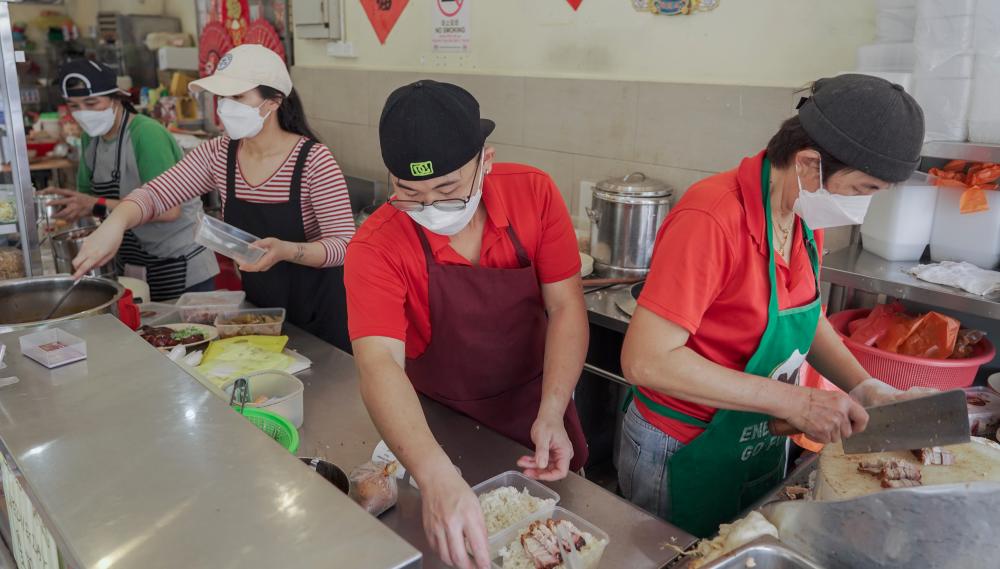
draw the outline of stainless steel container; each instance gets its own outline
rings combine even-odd
[[[51,204],[55,200],[62,199],[62,196],[51,194],[36,194],[34,198],[35,202],[36,216],[38,224],[46,229],[46,233],[50,234],[75,228],[80,228],[96,226],[98,220],[92,216],[85,216],[73,222],[68,221],[56,218],[55,214],[61,210],[62,206]]]
[[[57,272],[72,274],[73,270],[72,261],[79,252],[85,238],[94,231],[97,227],[86,227],[84,228],[67,230],[52,235],[51,244],[54,260]],[[87,273],[88,276],[99,277],[111,277],[115,275],[113,260],[101,267],[96,267]]]
[[[72,276],[59,275],[0,281],[0,333],[23,329],[41,324],[53,323],[105,313],[117,314],[117,301],[123,296],[125,288],[115,281],[102,278],[84,277],[51,319],[42,320],[73,282]]]
[[[664,183],[637,172],[624,177],[608,179],[597,184],[593,193],[592,204],[587,210],[591,223],[591,255],[595,260],[595,273],[602,277],[640,277],[648,273],[657,230],[667,215],[671,205],[673,190]]]

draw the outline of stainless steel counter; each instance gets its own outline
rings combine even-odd
[[[616,301],[629,297],[631,285],[618,285],[585,292],[584,296],[590,322],[624,334],[627,330],[630,319],[629,315],[624,312],[617,306]]]
[[[25,331],[0,335],[0,343],[7,344],[7,367],[0,376],[17,376],[20,382],[0,388],[0,438],[3,452],[56,540],[65,562],[72,567],[105,569],[152,568],[312,568],[330,566],[336,559],[349,560],[351,566],[392,568],[420,566],[420,553],[320,478],[114,318],[106,315],[62,324],[58,327],[87,340],[88,359],[50,371],[20,354],[18,339]],[[313,407],[314,418],[323,415]]]
[[[896,262],[888,261],[855,246],[839,250],[824,256],[821,279],[835,286],[887,295],[896,298],[982,316],[988,318],[1000,320],[1000,303],[953,288],[937,285],[919,280],[903,271],[919,262]],[[840,290],[831,290],[831,311],[840,309],[838,300],[845,297]]]
[[[290,326],[285,327],[290,338],[289,345],[313,361],[312,369],[299,375],[305,384],[305,418],[299,455],[324,457],[347,470],[368,460],[380,438],[369,418],[360,398],[356,368],[351,357],[309,334]],[[572,474],[566,479],[550,486],[562,496],[561,504],[610,533],[610,542],[601,567],[638,569],[662,567],[678,555],[665,543],[685,548],[696,540],[689,534],[635,507],[613,494],[579,476]],[[471,420],[435,403],[425,400],[424,409],[432,431],[468,482],[473,485],[507,470],[516,469],[516,458],[528,453],[527,449],[478,425]],[[431,550],[424,536],[419,491],[405,484],[401,488],[399,504],[380,518],[384,523],[424,553],[424,567],[444,567]]]

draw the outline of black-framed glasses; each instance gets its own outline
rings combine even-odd
[[[478,173],[480,168],[481,160],[477,160],[477,165],[474,174],[471,188],[467,197],[463,198],[451,198],[436,200],[428,204],[415,200],[389,199],[388,203],[397,209],[404,212],[419,212],[428,207],[433,207],[439,210],[449,212],[459,211],[463,210],[470,201],[476,190],[476,182],[478,178]],[[387,174],[387,183],[390,188],[392,187],[391,180]]]

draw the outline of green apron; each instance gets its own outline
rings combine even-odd
[[[701,434],[671,457],[668,462],[668,482],[671,504],[671,522],[698,537],[707,537],[716,533],[720,523],[728,522],[775,487],[785,476],[787,438],[770,435],[768,424],[769,416],[763,414],[719,409],[709,424],[655,402],[633,387],[633,394],[652,411],[662,416],[705,429]],[[769,198],[770,162],[765,158],[762,170],[762,192],[766,217],[769,258],[770,295],[767,324],[757,349],[743,370],[748,373],[794,384],[814,338],[821,311],[818,276],[818,254],[812,231],[803,223],[802,232],[817,280],[817,298],[805,306],[784,310],[778,308],[771,211]]]

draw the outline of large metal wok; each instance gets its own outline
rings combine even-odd
[[[59,322],[94,315],[108,313],[117,314],[117,302],[124,293],[124,287],[117,282],[103,278],[85,277],[68,297],[52,318],[44,320],[45,316],[58,301],[61,296],[73,283],[72,277],[67,275],[50,276],[0,281],[0,333],[8,332],[46,323]]]

